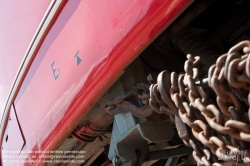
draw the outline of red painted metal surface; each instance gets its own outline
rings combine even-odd
[[[1,117],[8,97],[12,86],[19,69],[22,61],[29,45],[48,7],[50,3],[50,0],[42,0],[44,1],[36,0],[32,1],[28,0],[17,1],[13,0],[5,0],[0,2],[0,14],[1,18],[0,25],[0,78],[0,117]]]
[[[25,143],[24,139],[19,126],[15,111],[13,106],[12,105],[10,112],[10,117],[9,115],[8,123],[4,137],[2,145],[3,149],[2,150],[3,159],[3,163],[6,163],[6,165],[15,165],[14,161],[18,156],[20,151]],[[9,153],[12,152],[14,153]]]
[[[60,144],[70,133],[93,106],[99,98],[103,94],[122,72],[122,71],[159,32],[173,21],[191,2],[191,0],[136,0],[127,2],[122,0],[114,1],[102,1],[77,0],[73,1],[68,1],[66,5],[42,44],[34,60],[17,96],[14,103],[19,121],[26,143],[22,151],[47,151],[57,148]],[[12,70],[16,71],[17,67]]]

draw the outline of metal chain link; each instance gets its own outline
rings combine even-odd
[[[190,146],[194,148],[193,156],[199,165],[212,165],[219,165],[215,156],[219,158],[222,154],[226,155],[223,160],[225,161],[233,159],[232,154],[223,154],[223,152],[239,152],[239,150],[249,150],[250,130],[249,119],[244,116],[248,106],[248,114],[250,118],[250,110],[249,106],[250,100],[250,41],[243,41],[230,49],[228,53],[219,57],[215,65],[211,66],[208,73],[208,78],[205,79],[205,75],[199,72],[202,68],[199,57],[193,57],[187,54],[187,60],[184,67],[185,73],[178,75],[174,72],[170,75],[166,70],[159,74],[157,84],[150,86],[150,97],[149,102],[151,107],[158,113],[166,113],[172,117],[175,116],[176,126],[180,137],[187,146]],[[215,93],[217,97],[209,96],[211,91]],[[178,118],[188,127],[185,129]],[[208,80],[205,83],[201,80]],[[250,160],[239,161],[245,162]],[[200,143],[205,146],[200,146]]]
[[[210,67],[208,73],[202,73],[203,68],[200,57],[193,57],[189,54],[185,63],[184,68],[185,73],[177,75],[175,72],[169,73],[165,70],[159,74],[157,80],[157,84],[152,84],[149,88],[148,92],[145,84],[140,84],[136,86],[135,90],[117,97],[116,99],[108,103],[107,111],[112,114],[130,110],[136,117],[146,117],[151,115],[153,111],[162,114],[167,114],[174,121],[180,137],[186,145],[194,149],[193,156],[198,165],[221,165],[218,160],[228,161],[236,163],[240,165],[250,161],[249,155],[245,156],[244,160],[238,161],[231,160],[243,150],[250,150],[250,123],[249,125],[250,114],[250,41],[243,41],[231,48],[227,53],[220,56],[215,64]],[[135,93],[138,88],[143,90],[143,94],[137,94],[144,105],[142,108],[136,108],[130,103],[126,101],[124,106],[125,99]],[[248,109],[248,119],[245,115]],[[235,152],[233,153],[224,153],[226,152]],[[225,157],[221,158],[222,154]]]

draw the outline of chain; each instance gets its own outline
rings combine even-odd
[[[174,72],[163,71],[158,75],[157,84],[152,84],[149,88],[148,92],[146,84],[138,84],[134,90],[118,97],[114,100],[108,103],[107,111],[112,114],[130,110],[136,117],[146,117],[151,115],[153,111],[162,114],[167,114],[175,123],[179,135],[185,145],[194,148],[193,156],[198,165],[221,165],[218,160],[227,161],[239,164],[243,164],[250,161],[249,155],[244,156],[244,160],[239,161],[232,160],[243,151],[250,150],[250,123],[249,125],[250,114],[250,41],[243,41],[231,48],[227,53],[220,56],[217,60],[215,64],[210,67],[208,73],[204,73],[203,67],[201,62],[200,57],[193,57],[189,54],[185,63],[184,68],[185,73],[179,75]],[[133,104],[126,102],[126,108],[123,103],[125,99],[136,93],[144,105],[142,108],[127,108],[133,106]],[[137,88],[143,89],[143,93],[139,94]],[[248,117],[245,116],[248,109]],[[224,153],[226,152],[235,152],[233,153]]]
[[[194,148],[193,156],[199,165],[220,165],[217,161],[218,158],[225,161],[234,159],[229,153],[225,154],[222,152],[235,152],[240,153],[240,150],[248,150],[250,145],[250,131],[249,118],[244,117],[248,106],[248,115],[250,118],[250,110],[249,106],[250,100],[250,41],[243,41],[230,49],[228,53],[220,56],[215,65],[211,66],[207,76],[201,73],[202,68],[200,58],[187,55],[187,60],[184,66],[185,74],[178,75],[174,72],[170,74],[166,71],[164,71],[158,75],[157,84],[150,86],[150,94],[149,105],[158,113],[166,113],[174,120],[180,137],[187,146],[190,146]],[[250,161],[245,159],[242,162]],[[223,153],[224,158],[221,157]]]

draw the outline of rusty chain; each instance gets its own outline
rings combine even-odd
[[[166,70],[159,74],[156,86],[151,84],[149,104],[157,113],[165,113],[171,116],[175,116],[175,123],[180,137],[186,145],[194,148],[193,156],[199,165],[218,165],[217,160],[225,151],[230,152],[236,152],[249,149],[250,135],[250,130],[249,119],[244,116],[250,101],[250,41],[244,41],[231,48],[228,53],[219,57],[215,65],[211,66],[207,77],[199,71],[202,69],[199,57],[193,57],[187,54],[187,60],[184,66],[185,74],[178,75],[174,72],[169,74]],[[225,156],[224,160],[232,160],[232,156]],[[243,163],[249,160],[239,161]],[[250,118],[250,107],[248,113]],[[181,124],[180,120],[186,124]],[[203,146],[197,145],[201,143]],[[161,108],[165,108],[163,111]]]
[[[224,153],[225,152],[237,152],[236,155],[242,150],[250,150],[250,123],[249,125],[250,114],[250,41],[243,41],[233,47],[225,54],[220,56],[215,64],[210,67],[207,74],[201,72],[203,68],[200,57],[193,57],[187,54],[187,60],[184,66],[185,73],[177,75],[175,72],[169,73],[165,70],[159,74],[157,80],[157,84],[152,84],[149,88],[149,93],[146,89],[142,94],[138,94],[145,105],[143,108],[143,118],[152,114],[152,110],[160,114],[167,114],[175,123],[178,133],[180,137],[186,145],[194,149],[193,156],[198,165],[220,165],[218,159],[233,162],[232,153]],[[111,112],[117,109],[122,102],[122,99],[117,102],[109,103],[107,111]],[[249,155],[244,159],[236,163],[243,164],[250,161]],[[132,114],[137,115],[135,109],[132,109]],[[248,117],[245,116],[248,109]],[[147,110],[148,106],[152,108]],[[220,158],[223,153],[224,157]],[[140,115],[136,117],[142,117]]]

